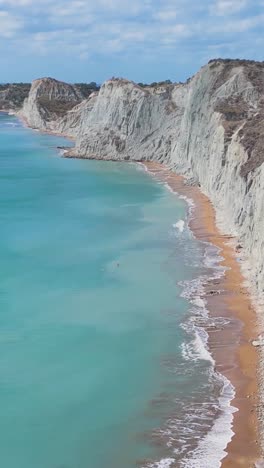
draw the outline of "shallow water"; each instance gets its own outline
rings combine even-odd
[[[197,327],[197,320],[208,320],[204,304],[199,298],[201,290],[201,275],[215,274],[218,270],[204,266],[205,246],[194,239],[186,225],[188,210],[186,202],[170,192],[136,165],[60,158],[55,146],[68,144],[64,139],[27,130],[13,117],[2,114],[0,118],[0,351],[0,400],[1,404],[0,437],[1,466],[9,468],[121,468],[170,466],[217,467],[229,433],[230,415],[222,410],[228,403],[233,389],[213,370],[214,363],[205,346],[207,335],[202,327]],[[218,415],[223,417],[221,439],[212,429]],[[207,432],[215,452],[208,456]],[[219,401],[225,383],[227,391]],[[210,251],[210,256],[215,258],[216,252]]]

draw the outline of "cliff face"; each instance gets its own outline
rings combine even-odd
[[[75,106],[70,110],[63,116],[52,122],[52,129],[57,132],[70,137],[78,138],[78,135],[81,135],[86,128],[89,115],[93,108],[97,98],[98,92],[93,92],[88,98],[84,100],[79,104]]]
[[[42,78],[44,79],[35,80],[32,84],[28,98],[25,101],[20,115],[26,119],[29,125],[34,128],[38,128],[44,130],[56,130],[56,121],[60,119],[75,106],[81,103],[84,97],[80,90],[76,86],[61,82],[51,78]]]
[[[153,160],[166,163],[172,169],[186,176],[192,183],[199,184],[215,206],[218,220],[224,232],[237,235],[249,265],[252,284],[257,294],[263,298],[264,278],[264,163],[264,63],[230,60],[215,60],[201,69],[188,83],[142,88],[130,81],[112,79],[103,85],[98,95],[94,95],[69,111],[63,117],[53,112],[52,129],[76,137],[76,147],[69,152],[69,156],[122,160]],[[24,107],[24,114],[31,125],[41,128],[50,123],[45,114],[35,110],[38,103],[36,92],[33,88]]]
[[[133,83],[125,80],[110,80],[103,85],[91,111],[86,117],[80,137],[77,138],[76,151],[78,156],[111,159],[153,159],[161,161],[168,160],[171,153],[173,139],[179,139],[180,125],[184,111],[184,101],[186,94],[185,88],[181,86],[169,86],[153,88],[141,88]]]

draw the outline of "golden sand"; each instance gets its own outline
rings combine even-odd
[[[219,280],[210,282],[206,285],[208,310],[212,316],[223,316],[234,319],[230,326],[226,327],[222,330],[208,330],[209,336],[209,347],[216,364],[216,369],[228,378],[235,388],[236,395],[231,404],[239,410],[234,413],[233,427],[234,435],[226,450],[228,454],[222,462],[222,468],[233,468],[240,467],[247,468],[254,467],[256,462],[260,457],[260,448],[258,442],[257,405],[258,405],[257,370],[258,357],[256,349],[252,346],[251,342],[257,335],[256,315],[251,303],[249,293],[243,285],[244,281],[237,258],[234,245],[235,240],[230,237],[222,235],[217,228],[215,218],[215,211],[209,199],[196,187],[189,186],[184,184],[184,179],[158,163],[145,163],[146,167],[150,173],[160,180],[167,182],[172,190],[193,200],[195,204],[195,216],[190,222],[190,227],[197,239],[210,242],[221,249],[221,255],[224,259],[221,263],[226,269],[225,275]],[[211,294],[216,291],[220,294]]]

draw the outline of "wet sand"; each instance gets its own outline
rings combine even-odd
[[[256,314],[250,299],[249,293],[243,284],[244,282],[235,248],[237,243],[235,239],[221,234],[216,225],[214,208],[208,198],[196,187],[189,186],[184,184],[184,178],[174,173],[167,168],[157,163],[143,163],[148,171],[158,179],[167,183],[172,190],[193,200],[195,205],[194,214],[189,224],[196,238],[209,242],[220,248],[223,259],[221,263],[226,269],[225,275],[221,279],[209,281],[205,286],[207,305],[211,316],[230,318],[230,324],[222,329],[208,329],[210,351],[216,363],[216,369],[230,380],[235,388],[236,395],[231,405],[239,410],[234,413],[233,426],[234,435],[226,450],[227,455],[220,465],[224,468],[247,468],[254,467],[256,462],[260,459],[260,451],[257,414],[258,406],[258,391],[257,376],[258,354],[251,342],[258,334]]]

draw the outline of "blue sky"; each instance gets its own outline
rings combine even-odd
[[[44,76],[50,76],[67,81],[94,81],[101,82],[113,76],[126,77],[134,80],[147,82],[165,79],[176,81],[183,81],[194,73],[212,57],[236,57],[263,60],[264,46],[264,0],[21,0],[0,0],[0,82],[15,81],[27,81]]]

